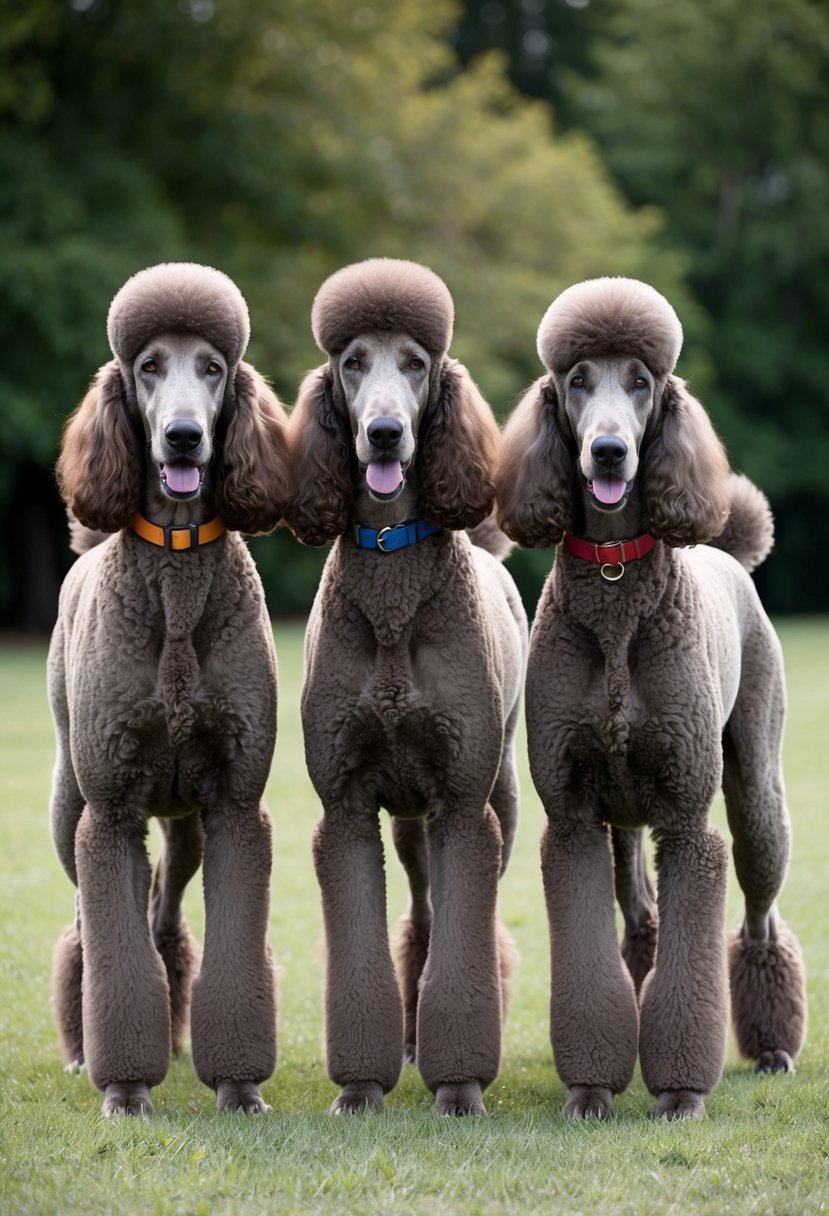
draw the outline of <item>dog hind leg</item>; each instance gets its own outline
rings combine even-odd
[[[501,861],[501,874],[505,873],[510,857],[519,819],[520,797],[515,749],[515,732],[519,716],[519,705],[515,706],[506,723],[503,749],[498,773],[490,795],[490,804],[496,815],[500,826],[502,840]]]
[[[652,968],[656,952],[658,921],[656,898],[648,875],[644,851],[644,833],[643,829],[627,830],[612,828],[614,863],[614,876],[616,896],[624,918],[624,934],[621,948],[622,956],[630,972],[638,996],[645,978]]]
[[[410,909],[399,921],[394,937],[393,946],[398,958],[398,974],[403,1002],[404,1018],[404,1048],[406,1063],[414,1062],[416,1055],[416,1039],[417,1009],[420,980],[427,960],[432,922],[432,908],[429,890],[428,850],[425,823],[422,819],[408,820],[392,818],[392,834],[395,847],[408,878],[411,895]]]
[[[52,972],[52,1004],[66,1072],[82,1071],[84,1064],[82,1005],[83,956],[80,927],[79,904],[76,917],[59,938],[54,950]]]
[[[724,790],[737,877],[745,897],[745,924],[729,937],[729,963],[732,1015],[738,1047],[744,1056],[754,1060],[758,1071],[792,1071],[805,1036],[806,1016],[805,978],[798,940],[778,915],[775,902],[783,883],[789,855],[790,827],[779,760],[783,723],[783,684],[776,643],[770,644],[764,630],[747,641],[743,668],[754,677],[743,685],[724,734]]]
[[[504,875],[510,858],[518,824],[520,808],[520,795],[515,747],[515,734],[520,714],[520,703],[517,703],[506,721],[504,742],[498,774],[490,795],[490,804],[497,818],[501,834],[501,857],[500,876]],[[502,1024],[506,1021],[512,998],[512,976],[519,962],[519,953],[515,941],[504,925],[499,922],[496,926],[502,1009]]]
[[[154,943],[164,962],[167,973],[170,996],[172,1050],[182,1052],[188,1027],[191,985],[198,958],[198,948],[182,915],[181,903],[186,886],[200,865],[203,851],[203,833],[198,813],[182,819],[161,819],[160,824],[164,840],[164,850],[155,869],[150,900],[150,916]]]

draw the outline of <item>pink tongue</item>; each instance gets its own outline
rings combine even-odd
[[[198,489],[200,481],[200,473],[197,466],[183,463],[176,463],[172,464],[166,464],[162,466],[167,485],[170,490],[177,493],[192,493]]]
[[[370,488],[377,493],[384,494],[389,494],[398,489],[403,479],[402,469],[399,461],[385,457],[368,464],[366,471],[366,479]]]
[[[594,478],[592,484],[594,495],[600,502],[609,505],[618,502],[624,494],[627,484],[625,480],[611,475],[605,475]]]

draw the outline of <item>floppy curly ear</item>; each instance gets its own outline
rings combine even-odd
[[[322,545],[340,535],[347,526],[353,491],[349,457],[350,443],[342,420],[338,417],[333,396],[333,377],[329,364],[308,373],[301,385],[298,400],[291,413],[288,426],[288,445],[294,482],[294,497],[286,513],[286,522],[299,540],[311,545]]]
[[[127,413],[124,386],[117,361],[113,360],[99,369],[84,399],[67,421],[62,438],[61,452],[56,465],[56,475],[60,494],[73,514],[85,527],[113,533],[130,524],[139,508],[140,472],[131,426]]]
[[[287,417],[281,403],[260,374],[249,364],[241,362],[237,370],[234,387],[235,405],[222,442],[222,472],[216,492],[216,509],[227,528],[252,534],[270,532],[283,516],[290,497],[290,482],[286,435]]]
[[[673,547],[707,542],[721,532],[728,517],[729,508],[728,485],[729,464],[724,450],[702,405],[688,392],[684,380],[669,375],[662,396],[654,432],[646,448],[643,472],[644,496],[650,519],[649,531]]]
[[[572,504],[571,481],[574,459],[568,449],[557,420],[557,396],[551,377],[541,377],[526,393],[507,421],[502,438],[500,459],[496,473],[497,516],[501,529],[523,547],[547,547],[558,543],[571,526]]]
[[[416,467],[419,509],[425,519],[448,529],[464,529],[480,523],[490,511],[494,497],[493,475],[499,440],[499,431],[490,409],[464,366],[452,360],[445,360],[440,377],[438,400],[428,409],[423,424],[426,432],[419,446]]]

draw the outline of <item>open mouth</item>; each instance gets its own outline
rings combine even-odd
[[[184,461],[159,464],[160,475],[162,486],[166,494],[174,499],[185,500],[195,497],[200,491],[204,472],[203,467]]]
[[[586,479],[587,489],[599,507],[604,510],[617,510],[625,504],[632,484],[617,476],[610,474],[603,474],[592,479]]]
[[[372,497],[379,501],[392,501],[399,496],[405,486],[405,471],[399,460],[384,456],[365,465],[365,472],[367,484]]]

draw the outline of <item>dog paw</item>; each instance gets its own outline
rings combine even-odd
[[[354,1114],[361,1110],[382,1111],[384,1104],[384,1097],[382,1087],[379,1083],[369,1081],[350,1083],[344,1086],[340,1094],[330,1106],[329,1113],[336,1115],[344,1114]]]
[[[474,1081],[457,1084],[446,1083],[438,1086],[436,1091],[435,1108],[441,1116],[451,1117],[469,1115],[483,1115],[487,1113],[483,1101],[480,1083]]]
[[[769,1050],[761,1053],[756,1060],[755,1071],[759,1073],[792,1073],[796,1072],[794,1061],[789,1053],[783,1050]]]
[[[68,1075],[81,1076],[86,1072],[86,1067],[85,1062],[81,1059],[73,1059],[64,1065],[63,1071]]]
[[[656,1104],[650,1112],[653,1119],[664,1118],[668,1120],[700,1119],[705,1117],[704,1096],[697,1091],[683,1090],[665,1090],[660,1093]]]
[[[114,1115],[138,1116],[151,1113],[153,1109],[149,1086],[141,1082],[115,1082],[107,1085],[102,1106],[102,1114],[108,1118]]]
[[[567,1100],[563,1109],[563,1114],[570,1119],[598,1118],[603,1119],[613,1115],[613,1096],[610,1089],[601,1086],[574,1085],[569,1088]]]
[[[231,1113],[256,1114],[266,1112],[272,1109],[262,1098],[258,1084],[248,1081],[240,1081],[227,1080],[218,1082],[216,1087],[217,1099],[216,1107],[218,1111],[226,1111]]]

